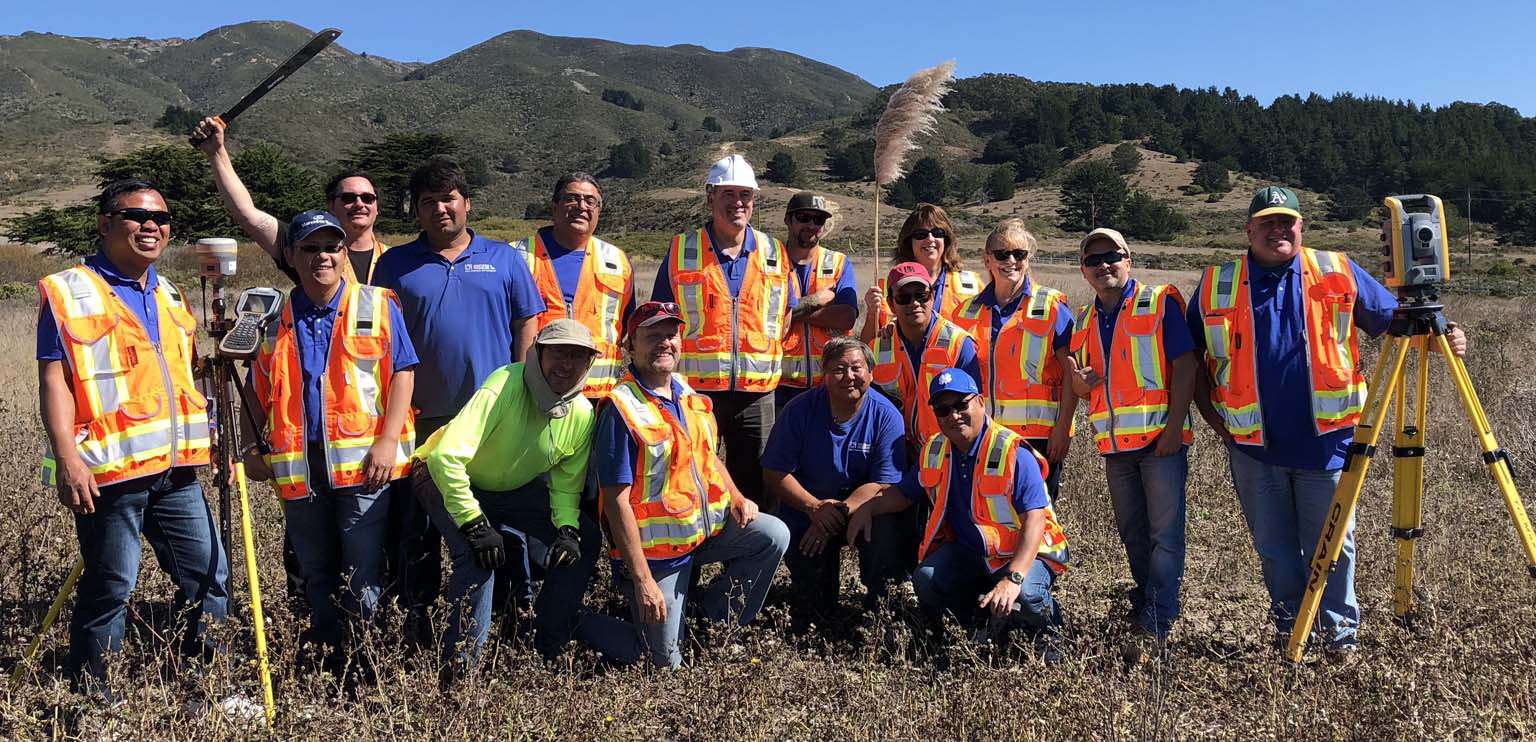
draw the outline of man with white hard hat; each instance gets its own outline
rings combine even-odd
[[[758,186],[752,166],[741,155],[729,155],[712,165],[704,187],[711,215],[707,224],[674,237],[662,269],[658,271],[651,300],[676,303],[683,318],[682,353],[678,369],[692,388],[708,394],[720,434],[726,445],[725,460],[728,471],[747,497],[770,511],[773,504],[765,501],[759,462],[775,420],[774,396],[781,374],[784,337],[790,326],[790,313],[797,301],[792,264],[783,245],[775,238],[750,226]]]

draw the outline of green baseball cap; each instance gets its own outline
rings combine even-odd
[[[1256,192],[1249,206],[1248,215],[1250,219],[1266,216],[1272,214],[1286,214],[1299,219],[1303,216],[1299,210],[1299,200],[1294,191],[1282,186],[1267,186]]]

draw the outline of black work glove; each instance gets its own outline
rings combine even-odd
[[[547,567],[552,568],[563,567],[576,564],[581,559],[581,552],[579,532],[574,526],[561,526],[558,530],[558,534],[549,548],[547,560]]]
[[[502,536],[490,523],[486,517],[483,515],[459,527],[460,531],[469,543],[474,553],[477,564],[483,569],[492,570],[499,568],[505,563],[505,550]]]

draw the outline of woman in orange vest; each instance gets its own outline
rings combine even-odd
[[[75,690],[113,701],[103,654],[121,649],[127,604],[139,575],[140,537],[147,539],[177,587],[176,602],[188,629],[178,648],[187,656],[204,654],[202,619],[223,620],[227,609],[227,566],[215,522],[195,473],[211,460],[206,398],[197,390],[192,374],[197,324],[182,295],[153,269],[170,239],[171,215],[162,194],[148,181],[128,180],[109,183],[98,198],[100,250],[80,264],[41,279],[37,339],[42,415],[49,446],[43,465],[43,480],[72,512],[84,568],[77,586],[66,669]]]
[[[944,209],[940,206],[923,203],[911,212],[901,227],[892,256],[892,263],[915,262],[922,265],[932,279],[934,297],[933,308],[941,316],[949,320],[964,301],[978,294],[982,288],[981,277],[974,272],[962,269],[957,235]],[[859,337],[867,344],[873,344],[877,333],[894,318],[886,303],[887,287],[884,281],[877,281],[865,294],[865,322]]]
[[[1062,466],[1069,449],[1077,400],[1062,371],[1070,362],[1070,345],[1074,321],[1064,293],[1034,283],[1030,261],[1039,243],[1021,219],[1011,218],[999,223],[987,238],[983,259],[992,280],[982,292],[962,304],[952,319],[975,341],[980,361],[981,385],[991,418],[1024,437],[1031,447],[1048,461],[1047,488],[1053,502],[1057,495]]]
[[[331,213],[317,210],[300,213],[291,224],[293,242],[284,248],[289,263],[299,268],[300,285],[292,292],[279,321],[270,325],[249,379],[262,409],[254,411],[256,428],[264,431],[272,451],[263,459],[249,461],[255,479],[272,479],[283,504],[286,531],[298,557],[313,621],[312,639],[325,647],[339,650],[343,632],[343,609],[370,621],[380,598],[388,502],[382,496],[388,483],[405,476],[415,440],[410,405],[417,358],[391,291],[343,280],[340,265],[344,260],[341,225]],[[327,666],[340,669],[346,657],[333,651]]]

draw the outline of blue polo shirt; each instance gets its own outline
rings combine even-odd
[[[1299,256],[1282,265],[1267,268],[1254,262],[1251,255],[1246,258],[1257,355],[1257,380],[1263,423],[1265,446],[1240,445],[1230,446],[1243,454],[1269,465],[1314,470],[1335,470],[1343,468],[1346,450],[1353,436],[1353,427],[1318,435],[1311,411],[1311,383],[1301,289]],[[1349,265],[1359,291],[1353,311],[1353,325],[1373,337],[1385,333],[1397,304],[1396,297],[1351,259]],[[1187,328],[1200,350],[1205,350],[1204,324],[1198,300],[1189,302]]]
[[[799,395],[779,412],[761,460],[762,468],[793,474],[801,486],[817,499],[845,499],[852,489],[869,482],[892,484],[900,482],[906,466],[904,417],[896,406],[879,393],[867,392],[854,416],[844,422],[836,422],[833,418],[827,390],[824,386],[816,386]],[[809,527],[808,515],[796,509],[784,505],[777,512],[796,537]]]
[[[606,403],[600,406],[591,450],[605,454],[592,456],[591,461],[599,487],[625,486],[634,484],[634,463],[639,455],[638,446],[623,417],[614,404]],[[684,392],[678,376],[674,374],[671,383],[671,399],[660,397],[641,386],[646,395],[677,420],[686,433],[687,423],[679,402]],[[670,568],[686,563],[692,555],[685,555],[671,559],[647,560],[657,568]]]
[[[984,388],[975,343],[969,336],[961,340],[961,346],[955,366],[968,373],[980,388]],[[909,341],[899,332],[899,327],[893,329],[903,346],[914,369],[922,369],[922,355],[928,338],[933,332],[939,317],[938,313],[933,313],[922,341],[915,343]]]
[[[943,521],[949,525],[957,543],[980,554],[985,554],[985,546],[974,525],[970,510],[973,487],[972,476],[985,434],[979,435],[968,451],[962,455],[952,450],[949,458],[950,474]],[[1044,508],[1049,504],[1046,487],[1031,449],[1026,445],[1021,445],[1017,451],[1011,495],[1012,504],[1021,517],[1029,511]],[[900,484],[901,491],[910,500],[916,503],[926,502],[927,494],[919,480],[920,464],[914,463],[904,474]]]
[[[1184,316],[1184,309],[1172,295],[1165,295],[1164,315],[1161,333],[1165,356],[1170,362],[1195,348],[1189,325],[1180,319]],[[1109,357],[1118,313],[1126,300],[1136,292],[1139,283],[1131,278],[1123,289],[1120,300],[1111,308],[1104,307],[1098,298],[1094,298],[1095,314],[1098,323],[1099,337],[1104,356]]]
[[[328,365],[335,321],[346,282],[342,280],[340,288],[326,305],[318,306],[298,287],[289,292],[294,322],[294,332],[302,379],[302,404],[305,415],[305,439],[312,443],[324,440],[324,416],[316,413],[325,409],[323,389],[326,369]],[[392,370],[400,371],[417,366],[418,358],[407,333],[396,331],[391,334],[391,348]],[[387,302],[392,328],[404,328],[405,324],[399,308],[392,302]]]
[[[144,328],[150,341],[156,344],[160,342],[159,320],[156,297],[156,290],[159,284],[157,272],[152,265],[147,269],[144,287],[138,281],[125,275],[107,257],[103,251],[98,251],[83,261],[84,265],[97,273],[112,288],[113,292],[134,314]],[[36,361],[60,361],[65,359],[66,353],[55,318],[45,299],[40,308],[36,336]]]
[[[471,242],[453,262],[446,260],[430,247],[424,235],[412,242],[392,249],[382,255],[374,269],[373,284],[396,291],[410,336],[420,357],[413,401],[423,419],[455,415],[490,373],[512,362],[512,322],[533,317],[546,309],[524,259],[507,243],[479,236],[471,230]]]
[[[977,301],[990,310],[991,330],[988,346],[995,347],[998,335],[1002,328],[1023,303],[1023,299],[1033,291],[1032,281],[1026,277],[1022,291],[1006,304],[998,304],[995,283],[989,283],[977,297]],[[1057,318],[1052,331],[1052,349],[1057,350],[1069,347],[1071,338],[1075,325],[1075,319],[1069,307],[1064,302],[1057,314]]]

